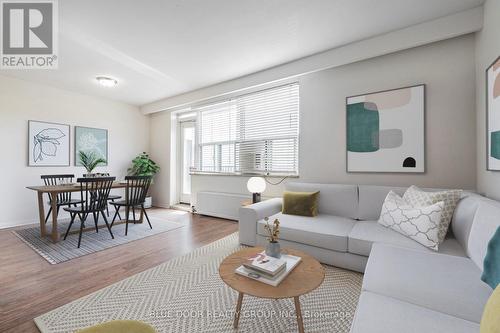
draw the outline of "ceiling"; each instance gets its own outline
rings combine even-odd
[[[59,70],[1,70],[0,74],[24,79],[83,93],[105,97],[135,105],[141,105],[239,77],[346,44],[476,7],[482,4],[482,0],[247,0],[65,0],[59,2]],[[97,86],[94,78],[99,75],[108,75],[118,79],[119,83],[114,89]]]

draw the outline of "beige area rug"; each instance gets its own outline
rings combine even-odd
[[[236,233],[182,256],[174,259],[124,280],[35,318],[35,323],[43,333],[70,332],[99,323],[116,319],[130,319],[143,321],[152,325],[159,332],[242,332],[249,333],[272,332],[297,332],[293,300],[266,300],[245,295],[239,327],[236,331],[231,327],[237,296],[237,292],[226,286],[219,276],[218,269],[220,262],[228,255],[242,248],[238,243],[238,235]],[[326,276],[322,285],[311,293],[301,297],[301,302],[306,332],[349,332],[361,290],[362,274],[325,265]]]

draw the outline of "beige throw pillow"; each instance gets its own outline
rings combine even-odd
[[[439,225],[444,204],[445,203],[441,202],[425,207],[413,207],[407,202],[394,192],[390,191],[384,202],[378,223],[406,236],[431,249],[437,251],[439,244],[438,234],[439,232]]]
[[[458,202],[460,199],[462,194],[462,190],[450,190],[435,192],[427,192],[422,190],[416,186],[410,186],[404,194],[403,199],[413,206],[417,207],[422,206],[428,206],[441,201],[444,202],[444,206],[440,224],[439,227],[439,243],[443,242],[446,236],[453,214]]]

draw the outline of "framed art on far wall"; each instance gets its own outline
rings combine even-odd
[[[28,166],[70,166],[70,126],[63,124],[45,122],[29,120],[28,123]]]
[[[486,112],[487,154],[487,170],[494,171],[500,171],[500,56],[487,68],[486,73]]]
[[[81,166],[81,164],[78,156],[80,151],[83,151],[87,153],[93,152],[99,157],[103,158],[108,162],[108,131],[105,129],[83,127],[75,126],[75,166]],[[106,166],[107,164],[101,164]]]
[[[346,98],[346,164],[347,172],[382,172],[405,173],[425,173],[425,84],[354,96]]]

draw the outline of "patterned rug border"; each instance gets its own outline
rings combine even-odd
[[[14,235],[35,252],[52,265],[60,264],[92,254],[110,249],[119,246],[131,243],[151,237],[162,234],[166,232],[173,231],[184,227],[186,226],[178,222],[164,219],[155,217],[152,218],[162,220],[166,222],[177,225],[176,227],[168,230],[166,230],[140,238],[134,239],[124,243],[112,245],[112,246],[94,252],[90,252],[77,257],[73,258],[60,262],[58,262],[46,254],[41,250],[31,243],[21,235],[17,232],[20,230],[28,229],[37,227],[32,227],[24,228],[17,230],[13,230],[11,231]],[[64,220],[60,222],[68,222]]]

